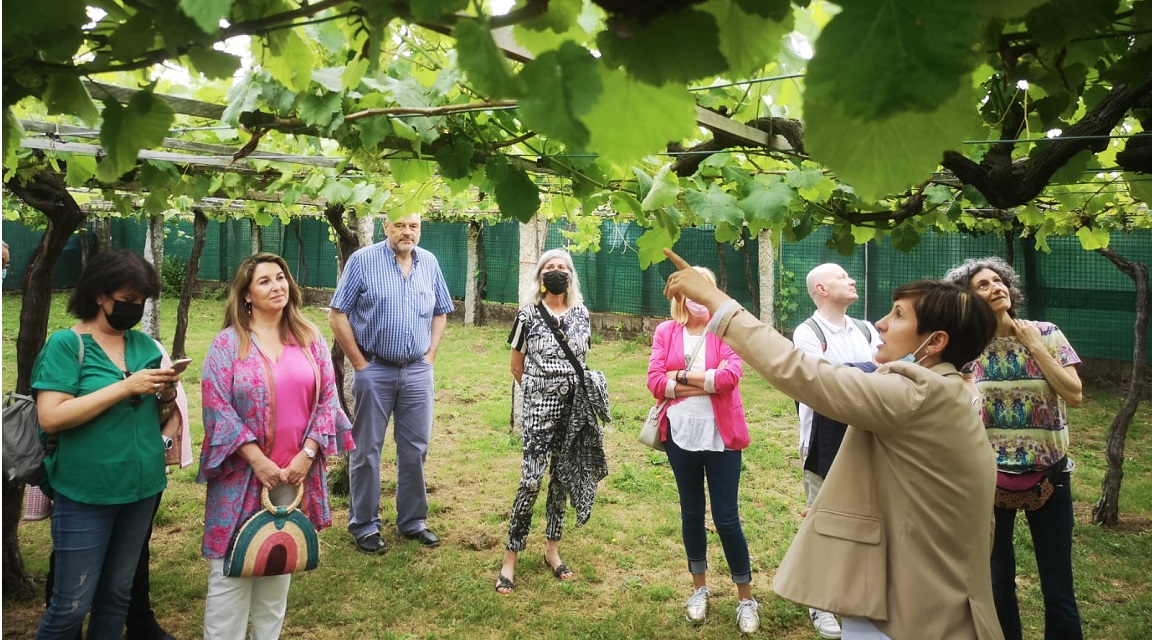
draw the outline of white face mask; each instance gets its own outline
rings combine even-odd
[[[919,350],[925,346],[929,340],[933,337],[934,333],[928,336],[914,351],[899,359],[898,361],[905,362],[911,362],[918,365],[929,356],[927,353],[919,359],[916,359],[915,354],[919,352]]]
[[[709,316],[709,311],[706,306],[695,302],[689,299],[685,298],[684,304],[689,314],[698,318],[703,318]]]

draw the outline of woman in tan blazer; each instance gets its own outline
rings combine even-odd
[[[995,334],[995,317],[985,301],[959,287],[935,281],[913,282],[894,291],[892,311],[875,324],[884,343],[875,355],[880,368],[873,374],[806,356],[768,325],[762,324],[666,249],[679,271],[669,278],[665,294],[686,296],[709,307],[714,316],[708,327],[777,388],[820,413],[851,425],[822,489],[775,575],[773,586],[778,594],[792,602],[845,616],[843,639],[1002,639],[992,599],[989,563],[995,465],[969,389],[957,369],[980,353]]]

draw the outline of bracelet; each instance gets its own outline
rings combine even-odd
[[[680,371],[679,382],[682,384],[688,384],[688,373],[685,369]]]
[[[165,399],[159,391],[155,395],[158,402],[162,404],[171,404],[175,402],[177,398],[177,394],[173,394],[171,398]]]

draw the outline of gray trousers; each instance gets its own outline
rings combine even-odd
[[[433,416],[434,379],[432,365],[422,360],[402,367],[373,363],[355,373],[352,388],[356,406],[352,432],[356,447],[349,455],[350,502],[348,531],[356,539],[380,531],[380,459],[389,420],[394,416],[394,439],[397,447],[396,526],[401,533],[414,534],[424,530],[428,507],[424,470],[430,440]]]

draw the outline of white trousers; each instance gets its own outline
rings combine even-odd
[[[236,578],[223,576],[224,559],[210,559],[210,568],[205,609],[204,630],[204,640],[244,640],[251,616],[251,640],[275,640],[279,638],[285,618],[291,575],[254,578]]]

